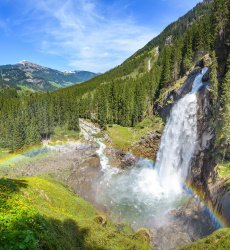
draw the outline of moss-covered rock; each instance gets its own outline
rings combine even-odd
[[[146,242],[150,243],[151,239],[150,231],[146,228],[142,228],[138,229],[138,230],[135,235],[135,238],[140,240],[144,240]]]
[[[188,245],[181,248],[179,249],[182,250],[229,250],[230,248],[230,228],[223,228],[225,229],[220,229],[215,232],[211,235],[194,243]]]

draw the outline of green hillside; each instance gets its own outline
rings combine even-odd
[[[158,36],[118,67],[94,78],[88,82],[60,90],[50,94],[32,95],[20,98],[14,97],[0,100],[0,136],[0,147],[6,147],[15,150],[52,135],[55,127],[67,125],[69,129],[78,130],[77,117],[87,118],[98,123],[103,128],[110,124],[117,124],[123,126],[133,127],[147,117],[158,115],[156,107],[160,105],[170,90],[180,87],[187,75],[204,55],[209,54],[213,62],[210,68],[210,86],[213,97],[213,109],[218,108],[221,104],[222,110],[219,118],[215,117],[220,123],[220,127],[225,127],[224,134],[220,135],[221,139],[226,141],[229,129],[229,117],[226,113],[228,109],[228,102],[229,88],[225,88],[229,81],[228,72],[229,38],[229,0],[217,0],[213,1],[205,1],[199,4],[184,16],[169,26]],[[31,131],[36,134],[35,138],[31,138]]]
[[[45,67],[27,61],[23,61],[13,65],[4,65],[0,66],[0,87],[15,88],[18,90],[29,90],[34,92],[37,91],[43,92],[46,91],[52,91],[68,86],[86,81],[96,76],[97,74],[91,72],[85,71],[77,71],[63,72],[49,68]]]
[[[137,234],[135,235],[131,228],[125,224],[119,224],[115,225],[106,219],[105,215],[100,214],[87,202],[78,197],[60,184],[52,180],[48,180],[35,177],[21,179],[0,179],[0,202],[1,206],[0,215],[0,249],[4,250],[29,249],[94,249],[118,249],[122,250],[141,249],[145,250],[151,249],[148,242]]]

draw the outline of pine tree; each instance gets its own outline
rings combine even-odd
[[[223,109],[221,113],[222,121],[222,131],[225,143],[225,147],[226,149],[230,146],[230,71],[229,69],[225,76],[225,78],[223,82],[223,90],[222,99],[221,97],[223,104]],[[224,156],[225,158],[225,154],[224,152]]]
[[[25,142],[25,137],[23,128],[23,124],[19,117],[17,117],[15,121],[14,120],[12,135],[12,143],[11,147],[13,151],[16,151],[20,149],[24,146]]]
[[[71,130],[75,131],[79,131],[79,115],[78,110],[76,106],[73,106],[70,113],[69,114],[68,121],[67,125],[68,123],[68,129]]]
[[[214,108],[215,110],[217,106],[218,94],[218,86],[217,69],[218,67],[217,60],[214,50],[212,53],[212,60],[210,76],[211,86],[213,101]]]
[[[31,124],[27,127],[26,131],[25,140],[25,145],[31,145],[39,143],[41,141],[41,137],[39,131],[38,125],[36,123],[35,119],[32,119]]]
[[[215,0],[213,4],[213,21],[214,31],[215,36],[218,36],[220,40],[223,40],[225,37],[226,33],[227,25],[229,26],[229,18],[230,12],[229,14],[230,5],[229,0]]]
[[[193,59],[192,41],[192,39],[191,32],[188,32],[188,33],[185,39],[184,51],[183,62],[183,73],[186,73],[192,66],[193,62],[192,58]]]
[[[166,47],[162,53],[163,53],[163,57],[162,72],[161,81],[163,87],[166,84],[170,82],[171,78],[171,46],[166,46]]]

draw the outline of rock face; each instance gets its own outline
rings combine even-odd
[[[205,205],[197,201],[192,198],[190,198],[187,202],[178,208],[170,212],[168,216],[168,220],[167,227],[163,226],[151,231],[151,237],[154,244],[154,249],[161,250],[167,250],[176,249],[201,238],[211,234],[215,229],[215,228],[212,224],[208,215],[205,211]]]
[[[207,83],[204,83],[204,85],[199,91],[197,95],[198,105],[198,110],[197,114],[198,122],[198,129],[197,127],[198,135],[198,139],[196,149],[193,158],[191,162],[191,167],[189,177],[190,182],[197,188],[203,192],[206,196],[205,198],[209,197],[208,183],[210,179],[213,181],[215,177],[215,173],[214,169],[215,165],[214,157],[214,144],[215,134],[211,126],[213,113],[212,106],[212,100],[210,91],[206,87]]]
[[[202,194],[204,199],[208,201],[215,211],[216,211],[224,218],[226,225],[230,225],[230,184],[226,185],[224,180],[216,182],[215,161],[215,133],[213,127],[213,118],[214,116],[212,106],[212,96],[208,86],[210,78],[210,73],[209,69],[202,79],[203,85],[198,92],[197,95],[198,106],[197,117],[198,125],[197,123],[198,138],[195,152],[190,165],[190,172],[188,175],[188,182],[198,190]],[[181,98],[191,90],[194,79],[200,69],[195,69],[189,76],[187,80],[179,90],[170,92],[165,100],[164,99],[165,106],[159,108],[158,110],[160,115],[166,120],[175,101]],[[207,54],[196,66],[206,66],[210,64],[210,59]],[[167,104],[171,97],[172,101],[168,106]]]
[[[201,68],[197,68],[191,72],[188,77],[184,84],[177,90],[174,90],[170,92],[164,100],[163,103],[163,105],[161,107],[157,102],[156,105],[154,107],[155,111],[161,116],[165,123],[170,114],[170,112],[174,103],[185,96],[188,92],[189,93],[192,89],[193,82],[198,73],[201,71]]]
[[[156,133],[151,133],[144,137],[139,141],[133,145],[132,150],[132,152],[136,155],[140,157],[144,157],[146,158],[155,160],[156,158],[157,150],[158,152],[161,136],[161,132],[159,131],[154,132]]]
[[[208,186],[208,181],[210,177],[214,177],[214,169],[215,163],[213,159],[214,139],[215,135],[211,126],[213,112],[212,111],[212,99],[210,91],[207,87],[209,78],[209,71],[203,76],[203,85],[200,89],[197,94],[198,106],[197,119],[198,117],[198,139],[195,153],[193,158],[191,162],[191,166],[189,176],[189,182],[197,188],[202,190],[205,194],[209,195]],[[164,105],[158,109],[159,114],[166,120],[170,113],[172,107],[175,102],[182,98],[191,91],[194,80],[197,75],[201,70],[201,68],[197,68],[191,72],[185,82],[178,90],[170,92],[167,97],[164,101]],[[197,66],[206,66],[210,63],[210,59],[207,54],[201,61],[197,63]],[[167,105],[169,99],[173,100]]]
[[[97,154],[93,154],[87,158],[83,159],[83,161],[73,166],[71,171],[66,181],[67,185],[72,188],[74,192],[88,200],[88,201],[95,202],[95,191],[94,189],[95,185],[93,184],[97,183],[97,181],[101,174],[100,169],[100,160]]]
[[[226,225],[226,226],[230,226],[230,179],[226,180],[220,180],[213,185],[210,186],[210,196],[212,204],[213,207],[216,212],[223,218]]]

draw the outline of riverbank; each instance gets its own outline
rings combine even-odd
[[[113,223],[119,224],[126,220],[138,232],[138,228],[147,227],[151,229],[148,234],[151,239],[152,243],[156,249],[170,249],[190,243],[202,237],[211,233],[214,229],[208,216],[205,216],[204,211],[205,206],[196,202],[192,196],[184,196],[175,203],[163,203],[165,221],[157,222],[156,217],[162,218],[160,214],[162,208],[158,201],[153,199],[157,180],[153,181],[156,173],[153,167],[153,162],[146,159],[140,159],[129,154],[122,154],[118,160],[116,149],[115,154],[111,152],[111,149],[107,149],[102,138],[97,138],[100,133],[100,129],[88,121],[81,121],[83,139],[73,142],[68,142],[64,144],[60,144],[46,145],[46,151],[31,154],[27,154],[27,159],[22,159],[12,167],[4,168],[4,176],[16,179],[27,178],[37,178],[37,176],[54,179],[69,188],[77,195],[88,201],[102,213],[106,213],[108,217],[112,219]],[[168,205],[169,210],[165,209]],[[159,207],[155,207],[157,203]]]

